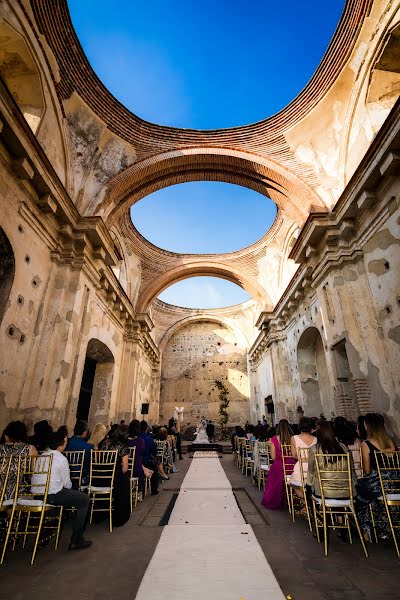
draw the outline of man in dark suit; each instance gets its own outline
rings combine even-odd
[[[209,421],[208,422],[206,428],[206,433],[208,437],[210,443],[211,443],[215,442],[215,438],[214,434],[215,430],[215,427],[211,420]]]

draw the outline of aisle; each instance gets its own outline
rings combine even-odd
[[[136,600],[159,600],[163,598],[170,600],[282,600],[284,596],[255,537],[251,526],[246,524],[236,502],[229,482],[218,458],[195,457],[184,480],[168,525],[164,529],[159,542],[137,593]]]

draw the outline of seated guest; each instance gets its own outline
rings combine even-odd
[[[3,433],[1,438],[0,449],[0,454],[16,457],[21,456],[36,456],[39,454],[33,445],[28,444],[26,427],[24,423],[20,421],[15,421],[8,424]],[[14,498],[15,490],[17,481],[18,463],[17,459],[11,462],[7,483],[4,500],[8,500]],[[4,484],[0,475],[0,485]]]
[[[67,441],[68,441],[69,436],[68,427],[66,425],[62,425],[58,428],[57,432],[59,432],[63,434]]]
[[[141,436],[140,422],[135,419],[129,424],[128,439],[128,447],[135,447],[135,457],[133,469],[133,475],[138,478],[138,500],[142,501],[143,497],[144,485],[143,460],[145,447],[145,443]]]
[[[159,461],[158,467],[158,471],[162,480],[169,480],[168,474],[167,476],[166,471],[171,465],[171,471],[175,472],[174,460],[173,456],[174,452],[174,445],[175,440],[174,436],[168,435],[168,431],[166,427],[160,427],[157,434],[157,441],[164,442],[165,446],[163,457],[163,462]]]
[[[357,486],[358,495],[356,505],[356,509],[361,528],[365,534],[366,539],[372,539],[371,534],[373,526],[371,515],[371,508],[373,513],[377,537],[383,539],[391,537],[391,531],[384,506],[383,502],[377,501],[382,493],[381,486],[377,470],[377,464],[380,456],[375,453],[383,453],[389,455],[394,453],[396,449],[395,442],[391,439],[386,430],[383,416],[376,413],[370,413],[364,416],[364,422],[367,436],[365,441],[361,443],[362,462],[364,477],[359,480]],[[400,473],[396,471],[392,471],[391,478],[400,480]],[[387,473],[382,474],[383,479],[387,478]]]
[[[88,548],[93,543],[83,538],[90,500],[86,494],[80,491],[71,489],[72,485],[71,481],[68,461],[62,453],[65,449],[66,445],[65,437],[62,432],[56,432],[51,435],[49,442],[49,447],[42,454],[41,456],[52,455],[52,462],[48,494],[48,503],[55,506],[62,506],[75,509],[72,518],[72,535],[68,550],[75,550]],[[46,477],[46,474],[32,474],[31,489],[33,493],[41,493],[44,487],[39,487],[35,489],[35,485],[44,485]]]
[[[29,439],[29,443],[33,445],[39,453],[43,452],[48,446],[48,442],[53,430],[51,426],[47,420],[43,420],[34,424],[34,435]]]
[[[245,436],[245,432],[243,428],[239,425],[236,425],[234,430],[231,436],[231,443],[232,451],[236,450],[235,449],[235,437],[242,438]]]
[[[107,430],[106,426],[102,423],[97,423],[94,427],[92,432],[91,433],[89,438],[88,443],[93,445],[94,449],[98,449],[99,443],[105,438],[107,434]]]
[[[355,425],[343,417],[336,417],[333,423],[336,439],[342,444],[351,452],[352,456],[355,473],[357,478],[362,477],[361,452],[361,442],[357,434],[357,430]]]
[[[320,420],[318,425],[317,434],[317,443],[309,448],[308,462],[307,485],[310,486],[312,492],[316,497],[321,497],[321,492],[316,467],[316,454],[335,455],[346,455],[348,461],[350,458],[345,446],[339,443],[335,437],[334,429],[331,422]],[[348,498],[348,492],[336,485],[336,481],[341,480],[347,480],[347,473],[336,470],[334,459],[332,459],[332,467],[329,476],[329,482],[325,479],[324,486],[325,497],[333,499]],[[328,486],[331,479],[332,481],[332,487]],[[353,492],[355,495],[355,487],[353,482]],[[327,478],[326,473],[323,478]]]
[[[253,424],[248,424],[247,430],[245,436],[245,438],[249,441],[255,441],[256,439],[254,433],[255,428]]]
[[[279,421],[276,431],[277,432],[268,443],[270,450],[272,462],[268,475],[262,501],[262,505],[271,510],[276,510],[283,507],[284,499],[284,477],[283,460],[285,460],[285,466],[289,467],[295,463],[294,457],[283,456],[282,449],[282,445],[291,445],[292,431],[288,422],[285,418]]]
[[[122,526],[129,520],[130,514],[130,493],[129,470],[128,426],[123,424],[116,427],[111,436],[107,437],[100,442],[98,448],[100,450],[118,450],[114,479],[113,494],[113,509],[112,518],[113,526],[118,527]]]
[[[68,451],[85,451],[83,464],[82,479],[82,484],[87,484],[89,480],[90,466],[90,452],[93,448],[93,445],[88,443],[87,439],[89,432],[89,427],[87,422],[83,420],[78,420],[75,425],[74,430],[74,434],[68,441],[66,449]]]
[[[294,435],[291,439],[291,449],[293,457],[299,459],[299,449],[309,449],[317,443],[316,438],[311,433],[313,425],[312,420],[308,417],[301,417],[298,425],[300,433]],[[293,471],[290,477],[290,484],[293,488],[296,495],[301,498],[304,498],[300,469],[301,467],[306,481],[307,477],[308,465],[307,459],[302,461],[298,460],[294,466]]]
[[[150,479],[151,491],[152,495],[158,494],[158,473],[157,448],[153,438],[149,432],[149,427],[146,421],[141,421],[141,436],[145,443],[145,449],[143,457],[143,466],[153,472]]]

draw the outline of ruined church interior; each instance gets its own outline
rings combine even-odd
[[[2,0],[0,8],[0,425],[5,432],[0,444],[0,597],[10,599],[56,597],[80,600],[169,598],[174,599],[312,600],[400,598],[397,575],[400,553],[400,483],[387,487],[386,477],[400,472],[400,220],[400,7],[398,0],[346,0],[316,69],[301,91],[277,113],[253,123],[228,128],[196,129],[154,124],[131,111],[108,90],[90,62],[74,26],[67,0]],[[81,553],[67,550],[83,547],[83,536],[69,539],[79,509],[64,507],[57,551],[52,538],[42,541],[51,502],[19,511],[23,458],[5,458],[2,448],[25,444],[37,434],[34,424],[46,421],[54,434],[65,425],[66,437],[90,435],[96,425],[123,427],[132,440],[131,422],[139,422],[139,435],[157,440],[157,430],[167,427],[165,454],[150,473],[130,471],[131,510],[124,527],[110,526],[118,501],[110,491],[110,520],[85,524],[85,537],[94,543]],[[222,183],[249,189],[273,207],[272,218],[255,242],[220,253],[178,252],[160,247],[142,234],[131,215],[148,197],[195,182]],[[293,437],[311,432],[300,428],[304,417],[311,421],[318,455],[319,433],[340,418],[357,428],[362,480],[376,475],[378,514],[389,525],[381,539],[363,527],[365,514],[357,511],[358,487],[341,497],[343,513],[329,514],[329,500],[314,490],[308,499],[307,472],[301,476],[302,497],[289,486],[280,423],[287,423]],[[204,309],[165,301],[162,294],[177,284],[200,277],[217,278],[240,287],[248,294],[244,302]],[[281,510],[266,509],[265,495],[280,453],[282,500]],[[358,418],[371,414],[391,442],[392,453],[375,443],[368,417],[363,438]],[[22,421],[30,438],[17,439],[6,433],[8,424]],[[95,502],[90,470],[88,488],[80,481],[76,492],[90,499],[87,520]],[[194,443],[208,424],[214,423],[209,447]],[[103,447],[93,444],[89,463],[95,465]],[[45,445],[30,462],[34,474]],[[335,432],[336,455],[346,445]],[[229,400],[224,421],[221,388]],[[371,463],[371,443],[382,459]],[[15,467],[15,484],[7,500],[10,479]],[[49,449],[65,458],[56,442]],[[87,423],[80,434],[75,432],[77,423]],[[275,430],[262,438],[261,428]],[[159,476],[158,490],[149,481]]]

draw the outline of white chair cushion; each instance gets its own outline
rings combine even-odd
[[[387,494],[386,495],[386,499],[392,501],[400,501],[400,494],[393,493],[389,493]],[[383,496],[379,496],[378,500],[383,501]]]
[[[14,502],[14,500],[12,499],[8,499],[3,501],[2,507],[9,506],[13,506]]]
[[[270,466],[266,464],[262,465],[261,464],[261,469],[265,471],[268,471],[270,468]]]
[[[350,499],[325,499],[325,505],[328,507],[343,507],[350,506]],[[312,497],[314,501],[318,504],[322,504],[322,499],[317,497],[313,495]]]
[[[43,506],[44,504],[42,500],[38,499],[29,499],[19,498],[17,501],[17,505],[32,506]]]
[[[48,504],[44,504],[42,500],[34,499],[27,499],[21,498],[17,500],[17,506],[26,507],[35,507],[56,508],[60,508],[59,506],[55,505]]]
[[[92,487],[87,489],[91,492],[100,492],[107,493],[111,492],[112,488],[110,487],[92,486]]]

